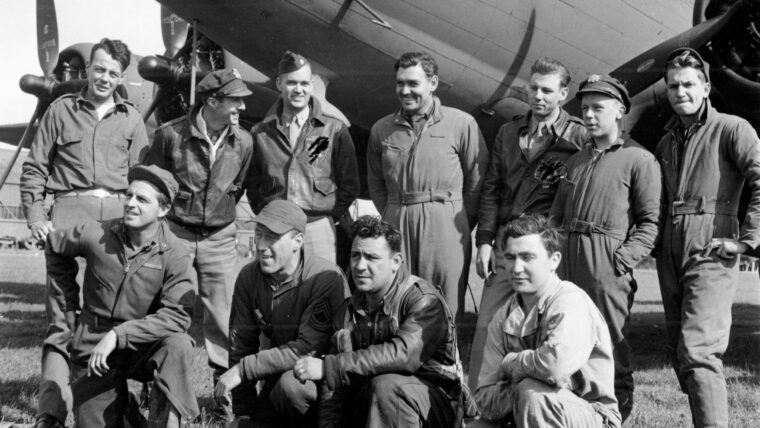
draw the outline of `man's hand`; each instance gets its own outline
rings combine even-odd
[[[505,355],[500,366],[500,378],[510,380],[515,385],[528,376],[523,372],[518,361],[518,353],[511,352]]]
[[[715,250],[718,256],[724,258],[732,258],[738,254],[743,254],[749,251],[750,249],[749,245],[736,239],[724,238],[714,238],[704,247],[703,254],[705,257]]]
[[[51,221],[41,221],[30,224],[30,230],[33,238],[44,242],[46,239],[49,233],[55,230]]]
[[[311,357],[304,357],[297,361],[294,367],[295,378],[304,383],[309,380],[314,381],[318,381],[324,379],[324,362],[322,359]]]
[[[88,376],[101,376],[107,373],[110,368],[107,363],[107,358],[113,351],[116,347],[117,343],[117,335],[112,329],[100,340],[92,350],[88,363]]]
[[[240,375],[240,369],[239,364],[232,367],[220,376],[214,389],[214,398],[217,400],[225,400],[230,398],[232,389],[233,389],[242,383],[242,379]]]
[[[486,279],[490,272],[490,263],[492,252],[492,246],[489,244],[481,244],[478,248],[477,252],[476,263],[476,269],[477,273],[481,279]]]

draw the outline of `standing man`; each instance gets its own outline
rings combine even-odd
[[[304,232],[307,226],[307,216],[293,201],[274,200],[261,209],[254,219],[258,259],[244,267],[237,278],[230,322],[230,369],[220,377],[214,392],[216,400],[228,401],[231,391],[235,415],[241,419],[250,418],[256,426],[269,426],[298,428],[312,426],[316,420],[317,385],[313,382],[301,383],[294,378],[293,367],[297,359],[309,355],[322,355],[328,350],[331,322],[335,313],[348,295],[348,286],[342,271],[334,264],[303,250]],[[270,348],[260,349],[260,333],[270,339]],[[258,380],[264,381],[259,394],[255,387]]]
[[[48,282],[48,306],[53,317],[44,348],[70,357],[73,375],[72,386],[76,427],[122,427],[128,400],[127,379],[153,382],[149,420],[149,426],[179,427],[182,421],[193,420],[199,413],[190,376],[194,353],[193,340],[186,333],[191,321],[190,313],[195,300],[189,257],[182,243],[172,234],[163,218],[168,212],[177,190],[177,183],[169,172],[156,167],[137,166],[128,173],[129,184],[124,203],[123,218],[102,222],[90,221],[65,230],[56,230],[49,234],[46,255]],[[85,257],[86,266],[80,307],[80,288],[75,279],[78,265],[74,257]],[[75,312],[81,309],[81,314],[76,321]]]
[[[88,84],[80,93],[65,95],[52,102],[42,119],[27,158],[22,167],[20,191],[23,209],[33,238],[44,241],[50,232],[69,228],[80,222],[90,220],[102,221],[119,217],[123,214],[124,193],[128,187],[127,172],[141,160],[148,146],[146,130],[139,111],[115,91],[122,82],[132,56],[128,47],[119,40],[103,39],[92,47],[87,73]],[[65,357],[50,348],[43,348],[42,365],[38,402],[38,426],[53,426],[64,423],[71,404],[68,364]],[[55,196],[49,219],[44,211],[46,193]],[[52,314],[48,313],[48,324],[53,323]]]
[[[500,235],[505,224],[513,218],[528,213],[548,214],[557,189],[558,179],[563,173],[567,159],[582,148],[586,139],[586,132],[580,119],[571,116],[559,106],[567,97],[569,92],[570,74],[563,64],[551,58],[540,58],[532,65],[529,88],[530,111],[524,116],[516,118],[501,127],[494,143],[480,198],[478,230],[476,234],[477,255],[476,266],[478,275],[486,280],[479,310],[476,330],[471,350],[469,384],[474,391],[480,368],[489,323],[496,311],[503,306],[511,291],[507,274],[504,270]]]
[[[340,308],[333,322],[333,352],[322,359],[310,356],[299,360],[294,367],[295,376],[303,382],[324,380],[319,411],[319,427],[359,427],[382,428],[429,427],[453,428],[456,414],[455,409],[460,392],[453,316],[438,290],[426,281],[408,274],[401,251],[402,234],[395,227],[377,217],[363,216],[355,221],[351,255],[351,273],[356,283],[356,291]]]
[[[320,103],[312,94],[312,65],[301,55],[287,51],[279,63],[276,84],[281,96],[271,108],[265,119],[256,125],[251,132],[254,139],[254,156],[246,185],[248,198],[254,213],[258,214],[265,205],[275,199],[286,199],[295,202],[307,215],[308,221],[304,238],[306,251],[324,258],[331,262],[336,263],[336,234],[335,225],[337,221],[349,234],[351,219],[347,210],[359,194],[359,176],[353,142],[344,123],[324,112]]]
[[[670,104],[676,114],[666,126],[667,133],[660,141],[655,153],[661,165],[663,178],[662,234],[657,261],[658,273],[665,313],[671,359],[682,389],[688,395],[694,424],[698,427],[725,427],[728,423],[727,393],[721,358],[728,345],[731,323],[731,309],[736,289],[740,255],[760,245],[760,145],[757,134],[749,123],[738,117],[717,112],[711,105],[708,97],[710,90],[709,65],[693,49],[681,48],[673,51],[668,57],[665,79]],[[750,188],[751,196],[746,215],[740,227],[737,217],[738,204],[745,179]]]
[[[584,122],[590,138],[585,148],[568,160],[566,177],[561,180],[551,211],[551,218],[566,234],[562,253],[564,257],[559,272],[560,277],[577,285],[588,294],[604,316],[612,340],[615,365],[615,393],[623,421],[630,415],[633,405],[633,381],[632,350],[627,340],[628,323],[637,285],[632,275],[633,268],[652,251],[658,232],[661,190],[661,177],[658,164],[650,152],[622,132],[621,121],[631,104],[626,87],[616,79],[607,76],[591,75],[580,87],[576,96],[581,100]]]
[[[555,272],[561,260],[559,233],[543,216],[531,214],[509,221],[502,234],[505,264],[514,292],[497,312],[489,325],[485,353],[475,398],[481,413],[481,420],[467,426],[480,428],[501,426],[502,422],[512,419],[521,428],[552,427],[617,428],[622,424],[613,389],[614,365],[610,338],[602,316],[586,293],[570,282],[560,280]]]
[[[169,122],[158,129],[145,164],[154,164],[173,173],[179,185],[178,195],[167,217],[171,229],[186,246],[197,274],[198,293],[204,305],[203,329],[209,364],[213,371],[214,383],[228,367],[228,327],[231,302],[236,274],[237,253],[235,249],[236,231],[236,205],[243,193],[243,182],[252,157],[252,140],[250,134],[239,127],[239,116],[245,105],[242,98],[252,94],[234,68],[211,72],[201,80],[196,89],[199,100],[187,116]],[[216,408],[216,414],[223,419],[231,419],[231,409]]]
[[[442,106],[440,100],[433,95],[438,85],[438,68],[434,59],[427,53],[404,53],[396,63],[396,93],[401,103],[400,110],[381,119],[373,125],[369,138],[367,159],[369,192],[375,206],[385,220],[401,231],[404,258],[410,272],[441,286],[448,306],[456,317],[459,308],[464,309],[464,295],[467,283],[471,254],[470,233],[477,221],[477,206],[481,183],[488,161],[488,153],[481,133],[473,117],[457,109]]]

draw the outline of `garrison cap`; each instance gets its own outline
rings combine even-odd
[[[698,62],[705,77],[705,81],[708,83],[710,82],[709,69],[709,65],[700,55],[697,51],[691,48],[686,47],[682,47],[674,50],[669,53],[666,59],[666,64],[670,64],[670,62],[678,57],[685,57],[689,56],[694,58]],[[666,75],[669,67],[666,65]]]
[[[226,97],[244,97],[252,94],[244,82],[239,72],[234,69],[223,69],[212,72],[206,75],[196,87],[196,91],[200,94],[211,96]]]
[[[583,82],[579,85],[579,89],[575,97],[582,101],[583,95],[587,93],[599,93],[618,100],[624,105],[626,114],[629,111],[631,103],[627,89],[620,81],[607,75],[600,75],[592,74]]]
[[[128,182],[130,183],[135,180],[145,181],[152,184],[161,192],[169,198],[169,202],[172,202],[178,191],[178,184],[172,173],[155,165],[137,165],[128,172]]]
[[[305,58],[299,54],[291,51],[286,51],[280,61],[278,65],[278,75],[286,74],[298,70],[306,65],[310,65],[310,62]]]
[[[277,234],[282,234],[292,229],[295,229],[302,233],[305,232],[307,217],[301,208],[293,202],[288,200],[273,200],[266,205],[252,221],[262,225]]]

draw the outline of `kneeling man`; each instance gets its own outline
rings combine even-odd
[[[128,174],[129,187],[126,193],[123,218],[102,222],[93,221],[49,234],[46,252],[48,283],[48,301],[53,317],[44,347],[69,357],[72,368],[72,387],[76,425],[86,427],[121,427],[128,400],[127,379],[153,381],[149,425],[179,427],[181,420],[193,420],[199,413],[190,377],[194,352],[192,339],[186,333],[191,321],[190,311],[195,299],[189,257],[182,243],[172,234],[164,218],[179,187],[170,173],[155,166],[135,166]],[[81,314],[76,322],[80,291],[75,279],[78,270],[77,255],[87,260],[83,285]]]
[[[319,410],[319,426],[411,427],[415,426],[452,427],[455,419],[455,405],[460,392],[460,383],[457,370],[453,317],[440,292],[426,281],[408,273],[401,252],[401,234],[396,228],[377,217],[362,216],[354,224],[350,267],[357,288],[352,297],[345,302],[334,319],[333,352],[322,359],[309,357],[298,360],[294,369],[296,377],[302,381],[325,380]]]
[[[338,266],[303,249],[307,216],[296,203],[286,200],[273,200],[262,209],[254,219],[256,223],[255,239],[258,259],[243,268],[236,281],[230,320],[230,369],[221,376],[215,388],[215,398],[222,404],[232,396],[233,410],[239,421],[249,419],[258,426],[299,427],[312,426],[316,419],[317,386],[312,382],[302,383],[295,380],[292,368],[298,359],[307,355],[324,354],[328,348],[331,331],[330,327],[334,314],[349,294],[345,276]],[[261,350],[260,343],[261,332],[269,339],[271,348]],[[257,380],[264,381],[261,391],[257,394],[255,387]]]
[[[585,292],[573,284],[559,279],[555,272],[561,260],[559,234],[543,216],[527,215],[508,222],[504,235],[505,265],[515,293],[496,314],[490,323],[482,367],[475,396],[482,418],[474,426],[496,426],[504,420],[513,419],[518,427],[556,426],[618,427],[622,424],[614,392],[614,364],[610,336],[602,315]]]

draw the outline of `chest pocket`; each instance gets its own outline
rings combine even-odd
[[[61,162],[71,166],[80,167],[83,165],[82,160],[84,156],[84,149],[83,147],[85,135],[82,131],[63,131],[56,140],[56,156]]]
[[[114,136],[109,139],[108,149],[106,151],[106,163],[109,169],[115,173],[117,172],[126,177],[129,167],[129,149],[132,142],[131,138],[127,138],[123,136]]]
[[[390,179],[391,182],[397,181],[400,176],[408,157],[409,147],[405,148],[391,144],[383,144],[382,151],[382,165],[385,176]]]

